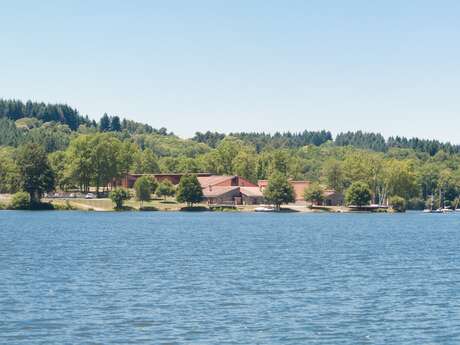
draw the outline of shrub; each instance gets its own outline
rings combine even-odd
[[[113,203],[115,203],[115,209],[119,210],[123,208],[123,204],[125,200],[129,199],[129,193],[126,189],[120,188],[118,188],[111,192],[109,196]]]
[[[390,204],[392,208],[395,212],[405,212],[406,210],[406,203],[405,199],[399,196],[394,196],[390,198]]]
[[[156,195],[161,198],[162,197],[164,197],[165,200],[167,196],[174,196],[175,194],[175,188],[173,184],[168,180],[163,180],[165,181],[160,182],[157,188],[156,189]]]
[[[304,197],[305,201],[307,201],[311,202],[311,204],[321,205],[324,199],[324,188],[320,185],[318,183],[314,183],[309,186],[309,187],[305,188],[304,193]]]
[[[10,205],[10,208],[16,210],[26,210],[31,208],[31,202],[29,193],[25,192],[16,192],[12,197]]]

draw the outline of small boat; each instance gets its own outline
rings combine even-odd
[[[448,208],[444,208],[440,209],[440,212],[445,213],[449,213],[454,212],[452,209]]]
[[[442,209],[425,209],[424,208],[423,213],[443,213]]]
[[[270,207],[263,206],[259,206],[254,209],[255,212],[274,212],[274,208]]]

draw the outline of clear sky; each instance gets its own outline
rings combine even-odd
[[[460,1],[388,0],[375,1],[335,0],[301,1],[294,0],[124,1],[64,1],[26,1],[2,1],[0,12],[0,97],[51,102],[65,102],[93,118],[99,118],[104,112],[167,128],[182,136],[192,136],[195,131],[293,131],[327,129],[334,133],[359,129],[393,135],[415,136],[460,142]]]

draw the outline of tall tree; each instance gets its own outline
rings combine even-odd
[[[106,112],[100,119],[99,128],[100,132],[105,132],[110,131],[111,122],[109,117]]]
[[[93,180],[98,194],[100,187],[104,187],[113,182],[121,176],[119,160],[118,159],[120,150],[121,142],[111,134],[108,133],[104,134],[99,134],[94,137],[91,142],[92,149],[91,154],[91,159],[94,170]]]
[[[322,170],[322,173],[324,180],[328,187],[333,189],[339,192],[343,191],[345,183],[343,170],[342,165],[338,160],[329,160],[324,163]]]
[[[79,186],[80,190],[84,192],[89,192],[90,183],[94,176],[94,166],[92,158],[93,142],[93,136],[85,135],[80,135],[71,141],[70,145],[66,152],[67,158],[67,165],[68,175],[75,185]]]
[[[118,116],[114,116],[111,118],[110,129],[111,131],[120,132],[121,130],[121,125],[120,118]]]
[[[287,203],[294,202],[294,193],[293,188],[285,176],[281,172],[277,172],[272,175],[268,181],[268,185],[263,193],[268,202],[275,204],[275,210],[278,211],[280,210],[280,206]]]
[[[136,192],[136,199],[140,201],[142,206],[144,201],[146,201],[150,200],[151,196],[151,194],[155,191],[153,190],[152,189],[152,185],[150,180],[149,177],[145,176],[140,176],[142,177],[138,178],[134,184],[135,194]]]
[[[193,204],[201,202],[203,198],[203,194],[201,186],[196,176],[197,175],[183,175],[180,180],[180,182],[178,186],[177,191],[176,197],[178,202],[185,202],[190,208]]]
[[[45,150],[37,144],[26,144],[18,150],[17,164],[19,168],[21,183],[21,188],[28,193],[30,196],[31,203],[39,203],[44,193],[53,190],[55,182],[54,174],[49,164]]]
[[[368,185],[362,182],[354,182],[348,189],[346,193],[346,199],[347,205],[352,205],[360,207],[364,206],[369,204],[371,200],[371,193]]]
[[[15,193],[19,190],[20,182],[20,175],[18,167],[14,159],[15,149],[3,147],[5,148],[0,147],[0,193]]]

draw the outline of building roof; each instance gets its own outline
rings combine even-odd
[[[237,191],[241,187],[235,186],[208,186],[207,188],[203,188],[203,196],[206,198],[212,198],[219,197],[231,192]]]
[[[341,196],[342,196],[342,194],[333,189],[326,189],[324,192],[324,196],[327,197],[336,196],[334,195]]]
[[[259,187],[240,187],[240,192],[244,195],[250,197],[263,197],[263,194]]]
[[[197,177],[199,182],[200,183],[202,188],[206,188],[210,186],[213,186],[228,180],[234,178],[234,176],[216,175],[212,175],[210,176],[199,176]]]
[[[268,184],[268,180],[258,180],[258,186],[262,188],[268,187],[267,186]]]
[[[148,176],[160,176],[158,177],[165,176],[182,176],[187,174],[185,173],[128,173],[127,176],[135,177]],[[209,176],[213,175],[210,173],[206,173],[203,172],[199,173],[190,173],[191,175],[195,175],[198,177],[202,177]]]

